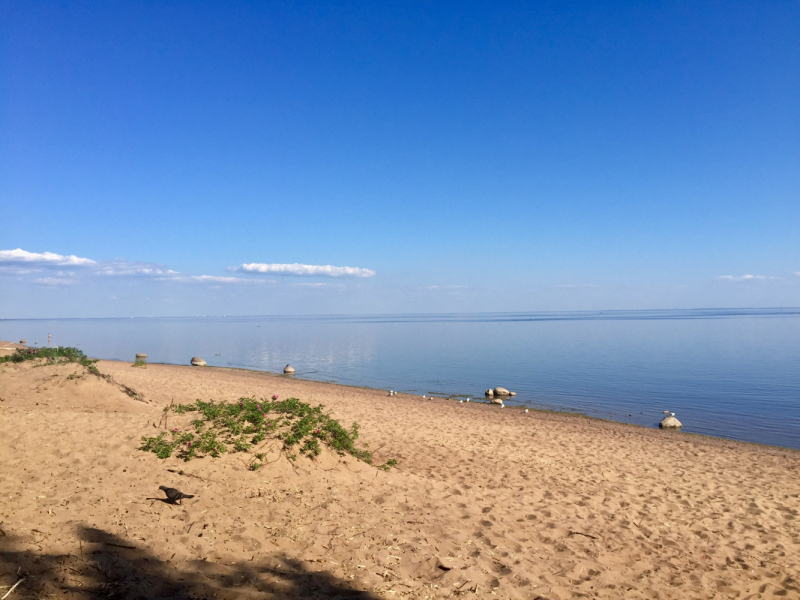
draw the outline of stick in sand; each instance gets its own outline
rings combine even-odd
[[[13,585],[9,591],[5,594],[1,600],[5,600],[24,579],[25,578],[21,578]]]

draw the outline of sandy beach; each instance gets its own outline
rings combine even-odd
[[[575,416],[401,395],[241,370],[152,364],[136,369],[130,363],[99,361],[98,370],[142,395],[140,401],[77,364],[38,366],[30,362],[0,366],[0,598],[22,579],[8,598],[446,598],[800,598],[800,452],[656,430]],[[184,462],[174,457],[163,460],[139,449],[142,436],[155,435],[166,405],[212,399],[232,401],[242,397],[268,397],[274,394],[322,405],[345,426],[355,421],[377,464],[395,458],[397,466],[386,471],[329,451],[314,459],[289,460],[277,444],[261,469],[250,472],[239,453]],[[196,497],[174,506],[161,501],[160,484],[177,488]],[[191,415],[168,414],[169,428],[189,425]],[[0,343],[10,353],[15,345]]]

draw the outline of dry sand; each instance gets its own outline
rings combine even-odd
[[[440,598],[800,598],[799,452],[655,430],[573,416],[419,398],[238,370],[160,365],[133,368],[127,363],[100,361],[99,370],[144,395],[143,403],[76,365],[0,364],[0,587],[0,598],[22,577],[26,578],[8,598],[57,598]],[[400,464],[388,472],[333,454],[292,462],[276,450],[262,469],[249,472],[239,454],[181,462],[137,450],[142,435],[152,435],[167,403],[274,395],[323,404],[345,425],[358,421],[365,441],[380,463],[393,457]],[[177,507],[149,498],[161,496],[158,485],[169,485],[197,496]],[[183,426],[191,417],[173,415],[168,427]]]

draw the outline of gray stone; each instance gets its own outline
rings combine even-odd
[[[516,392],[512,392],[514,391],[510,392],[509,391],[509,396],[516,396]]]
[[[491,389],[487,389],[484,396],[490,398],[494,396],[494,390],[490,388]]]
[[[502,398],[498,397],[493,397],[490,404],[503,406],[503,402]]]
[[[498,387],[494,388],[494,395],[497,396],[509,396],[510,392],[505,388],[501,387]]]
[[[295,369],[290,365],[288,365],[283,369],[284,374],[293,374],[295,373]]]
[[[669,415],[665,416],[659,424],[659,427],[663,429],[679,429],[682,427],[682,423],[677,419],[673,416]]]
[[[191,360],[191,365],[196,366],[206,366],[207,363],[202,358],[198,357],[193,357]]]

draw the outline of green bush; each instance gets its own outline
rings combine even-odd
[[[236,452],[251,452],[257,450],[259,445],[269,438],[281,440],[289,458],[294,459],[297,455],[288,453],[297,445],[301,454],[311,457],[319,456],[324,444],[341,455],[347,454],[372,465],[372,456],[367,450],[356,447],[359,431],[355,422],[349,430],[341,426],[339,422],[324,413],[322,405],[314,406],[294,398],[279,401],[274,396],[271,401],[266,399],[242,398],[233,403],[196,400],[195,404],[181,404],[173,407],[174,412],[181,414],[196,412],[201,417],[191,422],[195,432],[173,429],[170,440],[165,439],[166,431],[155,437],[143,437],[140,449],[154,452],[161,458],[166,458],[175,452],[176,456],[185,460],[206,455],[217,456],[231,449]],[[381,466],[386,470],[397,461],[392,460]],[[261,465],[253,460],[249,467],[254,470]],[[255,454],[260,461],[264,454]]]
[[[99,361],[88,359],[84,353],[78,349],[70,347],[43,347],[41,348],[17,348],[14,354],[4,356],[0,356],[0,364],[7,362],[19,363],[30,360],[45,359],[47,364],[53,364],[61,362],[66,363],[70,362],[79,364],[88,368],[91,373],[98,374],[95,364]]]

